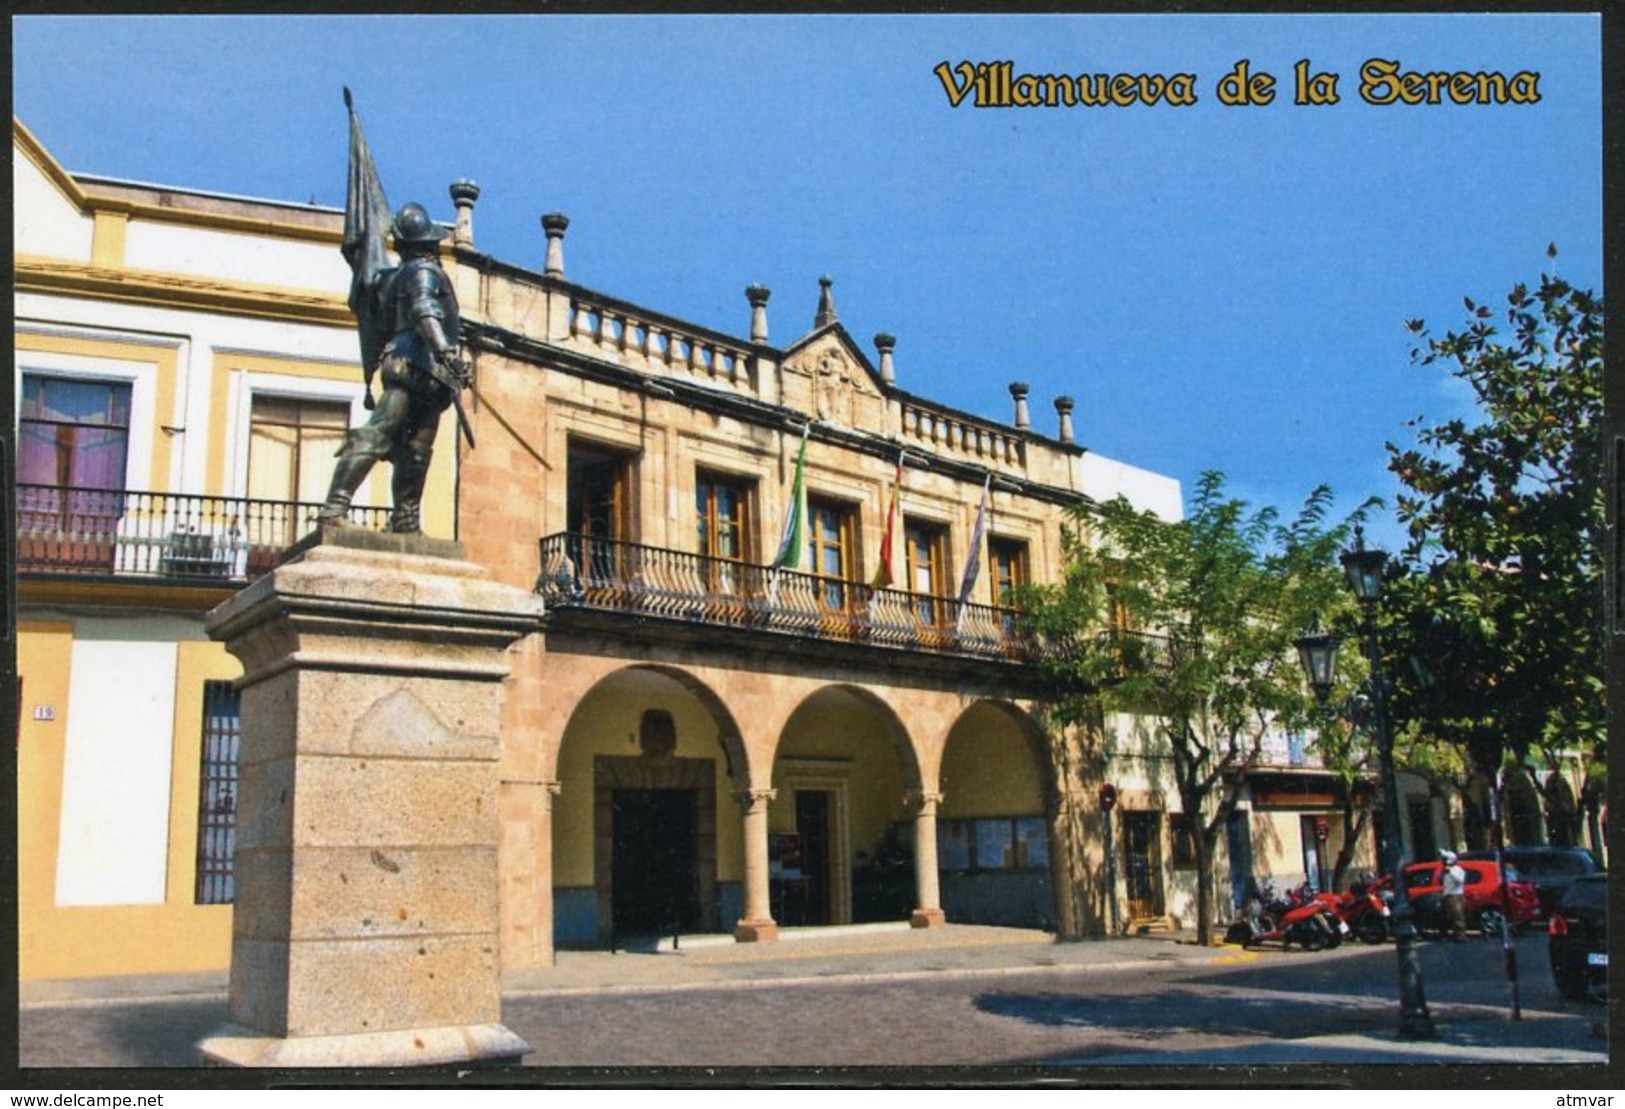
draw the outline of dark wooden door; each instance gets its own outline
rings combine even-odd
[[[696,855],[697,793],[692,790],[656,789],[618,789],[613,792],[611,893],[614,935],[619,936],[665,931],[692,932],[699,926]]]
[[[796,792],[796,826],[802,845],[803,871],[806,876],[804,916],[803,923],[811,925],[831,924],[832,884],[832,838],[830,826],[831,796],[830,791],[814,790]]]

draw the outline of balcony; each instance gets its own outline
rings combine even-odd
[[[806,639],[861,644],[891,649],[1028,664],[1040,661],[1048,652],[1019,611],[823,578],[801,572],[564,532],[540,540],[542,570],[536,587],[553,611],[576,609],[617,613],[708,627],[761,631]]]
[[[287,547],[313,529],[320,504],[121,490],[93,490],[19,484],[16,491],[16,568],[20,574],[108,579],[162,579],[178,583],[240,586],[272,570]],[[351,522],[376,530],[387,526],[388,508],[358,508],[350,511]]]

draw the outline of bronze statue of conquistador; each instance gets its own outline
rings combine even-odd
[[[383,342],[376,362],[364,367],[368,388],[366,402],[373,414],[364,425],[351,431],[341,451],[328,498],[317,519],[325,523],[342,522],[353,494],[376,462],[387,457],[393,466],[391,532],[419,533],[423,490],[441,415],[455,400],[465,381],[457,345],[459,310],[455,293],[438,260],[438,245],[445,233],[433,224],[423,206],[409,202],[395,216],[392,227],[395,248],[402,260],[398,267],[379,270],[367,285],[372,322]],[[371,387],[375,373],[383,386],[375,403]]]
[[[449,407],[456,407],[460,427],[472,448],[474,440],[458,396],[470,377],[459,352],[460,316],[454,288],[439,261],[439,245],[445,235],[419,203],[407,203],[392,217],[348,89],[343,92],[350,119],[350,151],[342,252],[353,271],[349,305],[357,320],[366,390],[365,404],[372,414],[364,425],[350,431],[342,448],[327,498],[317,517],[319,524],[344,524],[353,495],[377,461],[387,457],[393,466],[391,532],[420,533],[423,491],[441,415]],[[400,264],[391,266],[385,236],[391,237]],[[372,390],[375,377],[381,381],[381,394],[375,401]]]

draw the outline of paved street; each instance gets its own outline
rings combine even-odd
[[[1551,985],[1540,934],[1519,942],[1522,1022],[1508,1020],[1508,990],[1498,943],[1424,944],[1423,963],[1439,1040],[1422,1045],[1398,1042],[1394,948],[1352,944],[1324,953],[1206,949],[1160,937],[1054,945],[1040,934],[1003,929],[950,928],[929,936],[906,930],[858,930],[783,941],[775,949],[689,940],[680,951],[562,953],[557,968],[511,973],[505,981],[504,1022],[534,1047],[526,1066],[557,1069],[542,1080],[597,1067],[1124,1067],[1241,1064],[1503,1063],[1536,1065],[1534,1086],[1542,1074],[1577,1078],[1607,1060],[1602,1006],[1562,1002]],[[193,1044],[225,1020],[224,989],[219,979],[167,983],[47,984],[25,991],[19,1030],[24,1067],[193,1066]]]

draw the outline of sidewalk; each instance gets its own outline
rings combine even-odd
[[[1031,978],[1178,965],[1221,969],[1265,966],[1268,956],[1231,947],[1199,947],[1184,936],[1166,933],[1081,943],[1058,943],[1045,932],[958,924],[924,931],[897,924],[784,930],[777,944],[737,944],[728,936],[684,936],[621,951],[561,951],[554,967],[514,969],[503,975],[503,1001],[566,996],[668,993],[716,988],[755,989],[814,983],[895,982],[909,979],[1002,976]],[[1150,1051],[1074,1060],[1080,1065],[1172,1066],[1411,1063],[1606,1064],[1607,1042],[1600,1033],[1606,1010],[1548,1012],[1526,1009],[1520,1022],[1509,1021],[1504,1008],[1486,1004],[1444,1003],[1431,1006],[1439,1038],[1423,1043],[1403,1043],[1376,1014],[1394,1007],[1391,998],[1362,998],[1345,1002],[1365,1014],[1339,1033],[1188,1050]],[[194,1020],[224,1016],[228,977],[223,973],[21,983],[22,1023],[49,1023],[64,1044],[93,1042],[112,1011],[137,1006],[155,1015],[186,1010]],[[141,1065],[172,1065],[186,1054],[189,1042],[142,1048]],[[1234,995],[1292,1005],[1299,995],[1237,983]]]

